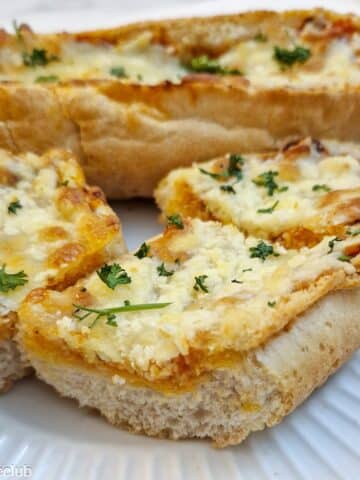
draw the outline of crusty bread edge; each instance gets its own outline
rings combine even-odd
[[[271,339],[262,347],[250,352],[242,362],[232,368],[223,368],[213,371],[209,378],[190,392],[180,394],[166,395],[145,387],[136,387],[128,384],[118,376],[112,377],[94,373],[86,369],[67,365],[60,360],[55,363],[44,360],[31,352],[27,352],[31,362],[39,377],[51,385],[63,395],[77,399],[81,406],[97,408],[112,424],[125,427],[131,431],[157,437],[176,439],[183,438],[211,438],[218,447],[240,443],[250,432],[277,424],[346,361],[360,345],[360,289],[331,293],[294,321],[290,327]]]

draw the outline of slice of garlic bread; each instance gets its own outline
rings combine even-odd
[[[158,181],[172,169],[233,151],[248,152],[260,149],[271,149],[285,140],[301,135],[325,136],[346,141],[358,141],[360,134],[360,72],[359,65],[360,25],[359,16],[338,14],[320,9],[281,12],[257,11],[225,16],[166,20],[133,24],[109,30],[45,35],[35,33],[26,25],[17,26],[12,34],[0,31],[0,146],[18,151],[32,151],[40,153],[51,147],[70,148],[80,156],[88,179],[104,188],[106,194],[114,198],[151,196]]]
[[[248,234],[279,241],[287,247],[298,248],[304,245],[311,246],[319,242],[324,235],[343,235],[349,225],[360,222],[360,148],[356,145],[327,142],[307,138],[287,145],[281,150],[273,153],[240,155],[232,154],[201,164],[195,164],[190,168],[179,169],[170,173],[159,185],[155,193],[156,200],[163,212],[163,218],[178,213],[184,216],[197,217],[204,219],[216,219],[224,223],[232,223]]]
[[[239,442],[251,431],[277,422],[301,401],[360,345],[359,291],[360,277],[360,237],[357,230],[351,230],[341,238],[325,237],[313,248],[287,249],[279,243],[273,244],[252,236],[246,238],[236,227],[197,219],[184,221],[179,217],[173,218],[164,234],[142,245],[135,254],[126,254],[62,292],[41,288],[31,292],[20,307],[20,342],[40,377],[64,394],[78,399],[80,403],[97,408],[113,423],[152,435],[172,437],[212,437],[219,446]],[[275,363],[291,349],[297,352],[288,362],[288,369]],[[259,360],[263,354],[275,364],[272,372]],[[298,384],[288,377],[290,370],[299,372]],[[341,322],[333,315],[338,312]]]
[[[42,156],[31,154],[15,155],[0,150],[0,344],[0,390],[7,389],[13,380],[23,375],[26,365],[22,362],[13,339],[16,328],[17,316],[16,312],[22,300],[34,288],[45,286],[62,289],[75,282],[109,258],[124,250],[120,224],[115,214],[107,204],[100,188],[87,186],[81,169],[72,155],[67,152],[53,150]]]

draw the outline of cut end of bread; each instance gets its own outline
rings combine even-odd
[[[5,393],[13,386],[14,382],[24,377],[32,371],[29,364],[22,356],[14,340],[10,339],[7,339],[0,341],[0,393]]]

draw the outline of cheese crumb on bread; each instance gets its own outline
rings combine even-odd
[[[197,216],[216,219],[224,223],[232,223],[248,234],[261,236],[264,238],[281,240],[283,244],[296,248],[303,245],[315,245],[324,235],[335,234],[342,235],[346,230],[347,226],[360,221],[360,150],[355,146],[326,142],[322,143],[309,138],[290,144],[279,152],[263,154],[230,155],[201,164],[195,164],[191,167],[173,171],[160,183],[155,194],[157,201],[165,216],[177,213],[187,216]]]
[[[183,223],[183,228],[172,226],[161,236],[145,244],[134,254],[122,255],[113,262],[122,268],[123,281],[114,288],[110,288],[98,271],[63,292],[40,289],[34,291],[27,297],[20,310],[22,342],[26,351],[41,357],[54,356],[57,350],[61,351],[61,361],[78,362],[100,369],[107,368],[124,378],[133,375],[136,381],[152,382],[151,387],[156,388],[158,383],[181,386],[215,367],[211,364],[219,359],[223,362],[232,355],[240,355],[260,345],[329,292],[358,284],[357,268],[360,236],[349,234],[336,242],[333,237],[325,237],[316,247],[293,250],[252,237],[247,238],[233,226],[193,219]],[[111,309],[132,307],[135,311],[115,312]],[[148,304],[155,305],[154,309],[146,310]]]

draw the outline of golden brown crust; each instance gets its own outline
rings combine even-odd
[[[21,85],[2,83],[0,87],[0,117],[5,129],[0,129],[0,145],[17,151],[26,149],[40,153],[50,146],[71,147],[80,157],[90,182],[96,181],[111,198],[127,198],[137,196],[151,196],[156,183],[171,169],[232,151],[241,152],[271,149],[285,139],[306,135],[353,141],[358,139],[360,134],[360,92],[357,86],[338,89],[329,87],[305,89],[283,88],[265,89],[250,87],[242,77],[224,77],[204,75],[194,75],[184,79],[178,86],[166,83],[154,86],[127,84],[113,80],[96,81],[92,80],[73,81],[58,85]],[[301,26],[306,19],[318,14],[334,21],[339,26],[350,22],[357,30],[359,23],[358,17],[341,16],[328,12],[314,10],[279,14],[272,12],[251,12],[239,15],[196,19],[185,19],[137,24],[106,31],[87,32],[74,35],[78,40],[101,41],[127,40],[145,29],[153,32],[153,40],[173,47],[182,58],[201,52],[216,53],[230,46],[241,37],[242,25],[253,25],[255,34],[261,28],[274,30],[280,21]],[[45,42],[50,42],[50,38],[44,36]],[[67,37],[59,36],[58,41]]]

